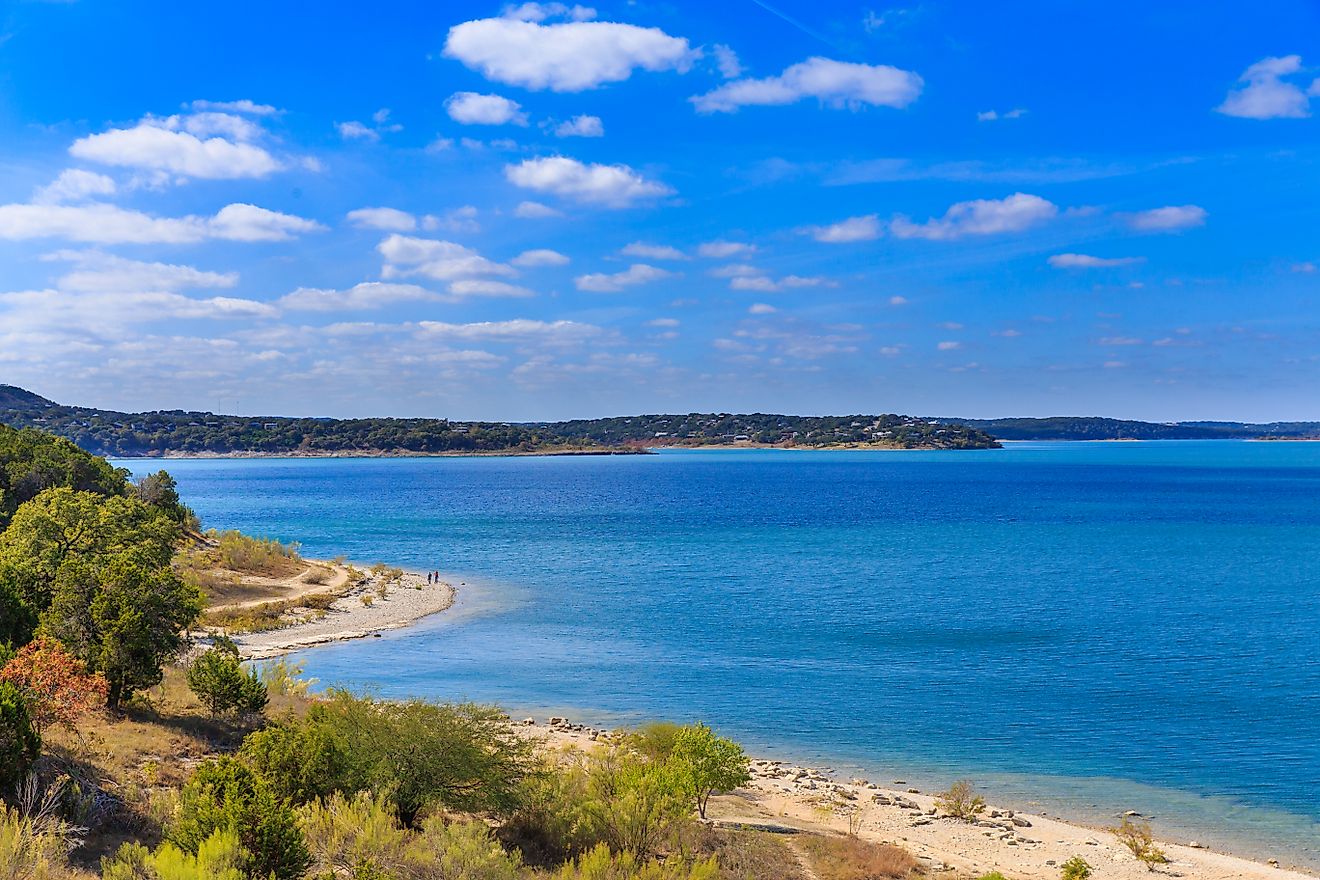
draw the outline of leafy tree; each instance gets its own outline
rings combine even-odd
[[[255,669],[243,671],[237,649],[231,640],[224,639],[191,662],[186,675],[189,686],[213,715],[233,711],[240,715],[254,715],[264,709],[269,699],[266,687]]]
[[[182,790],[177,818],[168,835],[169,840],[183,851],[199,854],[204,843],[218,831],[234,832],[243,851],[240,864],[246,878],[263,878],[272,876],[279,880],[295,880],[306,870],[311,860],[293,810],[249,768],[233,758],[223,757],[202,764]]]
[[[25,599],[12,575],[0,568],[0,643],[15,644],[21,645],[30,640],[36,628],[38,620],[38,612]]]
[[[135,485],[133,490],[136,497],[145,503],[161,511],[172,520],[181,525],[191,524],[196,518],[192,511],[182,503],[177,490],[177,482],[167,471],[162,470],[144,477]]]
[[[966,821],[973,821],[977,815],[984,811],[986,806],[985,799],[976,793],[970,780],[958,780],[948,790],[937,795],[937,806],[949,816]]]
[[[1120,825],[1108,829],[1135,858],[1146,866],[1148,870],[1154,871],[1156,865],[1168,863],[1168,859],[1165,853],[1155,844],[1150,824],[1144,821],[1136,822],[1130,817],[1124,817]]]
[[[78,717],[105,703],[108,685],[103,676],[87,673],[85,663],[74,656],[59,642],[47,637],[41,637],[24,646],[0,670],[0,681],[6,681],[16,686],[25,698],[34,728],[40,733],[52,723],[59,723],[71,728]]]
[[[699,723],[680,730],[673,742],[671,759],[677,766],[701,818],[705,819],[707,804],[712,793],[730,791],[748,783],[751,779],[748,758],[736,742],[718,735],[707,725]]]
[[[198,845],[196,852],[187,852],[168,842],[163,843],[153,852],[139,843],[125,843],[113,858],[105,858],[102,863],[102,880],[245,880],[243,866],[250,855],[241,846],[238,836],[233,830],[225,829],[216,831]]]
[[[331,726],[310,721],[273,725],[247,735],[242,744],[239,756],[273,787],[282,798],[296,804],[303,804],[327,797],[337,792],[351,793],[358,790],[351,780],[351,760],[347,745]]]
[[[89,669],[101,673],[108,683],[107,704],[113,709],[136,690],[160,683],[163,663],[180,649],[184,641],[180,632],[197,620],[204,605],[198,588],[186,584],[169,568],[157,565],[152,548],[138,548],[99,560],[97,564],[62,565],[51,604],[42,617],[41,630],[63,642]]]
[[[33,727],[26,702],[21,692],[10,682],[0,681],[0,790],[5,790],[23,780],[40,753],[41,743],[40,736]]]
[[[103,459],[81,449],[70,441],[41,431],[29,429],[18,430],[0,424],[0,527],[4,526],[19,506],[51,488],[59,487],[106,496],[124,494],[127,484],[127,471],[116,469]]]

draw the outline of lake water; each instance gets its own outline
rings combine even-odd
[[[809,761],[929,788],[967,776],[1002,802],[1099,823],[1128,808],[1152,815],[1157,833],[1320,868],[1320,443],[1024,443],[977,452],[678,451],[631,457],[190,460],[165,463],[206,525],[297,541],[308,555],[440,570],[464,582],[456,608],[410,629],[303,653],[308,675],[375,693],[498,702],[517,714],[564,714],[595,723],[704,719],[761,754]],[[141,473],[160,463],[119,462]]]

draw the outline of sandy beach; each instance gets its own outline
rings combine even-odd
[[[444,581],[427,583],[426,574],[406,573],[391,581],[384,575],[367,572],[360,582],[348,587],[320,618],[274,630],[234,635],[233,639],[244,659],[264,659],[322,644],[369,637],[380,632],[406,626],[422,618],[448,609],[455,599],[455,587]],[[336,576],[336,581],[341,586],[347,579]],[[345,566],[334,566],[343,573]]]
[[[791,845],[793,833],[845,834],[849,823],[837,807],[860,809],[859,837],[903,846],[920,859],[929,874],[950,871],[962,876],[979,876],[995,870],[1014,880],[1057,880],[1061,864],[1078,855],[1091,865],[1096,877],[1135,880],[1152,876],[1109,832],[1054,818],[1020,812],[990,804],[976,823],[940,816],[934,796],[891,781],[889,788],[865,779],[837,779],[829,771],[777,761],[752,760],[753,780],[747,787],[712,799],[708,816],[717,825],[752,827],[784,834]],[[1194,841],[1159,841],[1170,862],[1155,869],[1152,875],[1190,880],[1314,880],[1315,874],[1212,851]],[[521,727],[551,747],[591,748],[609,733],[574,724],[562,719],[553,724],[537,723]]]

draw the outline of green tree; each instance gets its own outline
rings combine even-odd
[[[201,764],[182,790],[177,818],[168,835],[170,841],[186,852],[197,854],[205,841],[218,831],[234,831],[243,850],[241,866],[246,877],[263,879],[273,875],[278,880],[292,880],[301,876],[312,861],[293,811],[264,781],[238,760],[223,756]]]
[[[90,563],[61,566],[52,602],[42,617],[41,629],[65,644],[91,671],[102,673],[108,684],[107,704],[113,709],[136,690],[160,683],[163,663],[178,652],[183,643],[182,631],[196,621],[204,605],[199,589],[184,583],[171,569],[157,565],[153,549],[140,547]]]
[[[162,470],[144,477],[136,483],[133,490],[136,497],[145,503],[159,510],[172,520],[181,525],[189,525],[195,518],[193,512],[181,502],[177,489],[177,482],[167,471]]]
[[[650,761],[628,749],[616,747],[589,756],[581,809],[580,829],[589,841],[605,843],[612,851],[632,853],[641,860],[647,860],[660,844],[678,829],[690,813],[691,805],[688,774],[673,762]]]
[[[40,755],[41,741],[32,724],[27,706],[22,694],[14,684],[0,680],[0,790],[7,790],[24,779],[32,765]]]
[[[255,669],[243,670],[236,645],[224,638],[198,657],[189,665],[186,675],[189,686],[213,715],[232,711],[242,716],[257,714],[265,708],[269,699],[266,687]]]
[[[336,792],[356,792],[348,747],[332,726],[310,721],[272,725],[248,735],[241,744],[240,757],[273,786],[282,798],[296,804],[304,804],[325,798]]]
[[[701,818],[706,818],[706,809],[711,793],[730,791],[748,783],[751,779],[748,759],[741,747],[731,739],[719,736],[707,725],[700,723],[682,728],[674,739],[670,760],[676,764]]]

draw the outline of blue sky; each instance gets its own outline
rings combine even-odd
[[[199,408],[254,413],[537,419],[661,411],[896,412],[970,416],[1095,414],[1163,420],[1317,418],[1320,371],[1320,5],[1279,0],[1264,12],[1235,3],[1048,2],[867,4],[826,2],[427,4],[223,4],[11,0],[0,5],[0,378],[63,401],[130,409]]]

